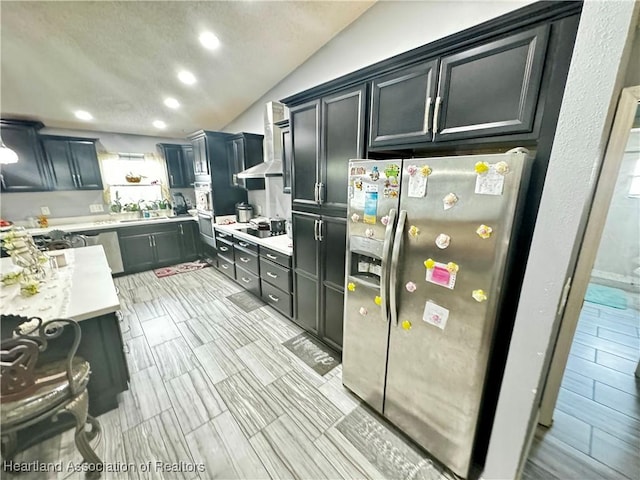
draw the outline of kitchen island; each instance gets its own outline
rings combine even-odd
[[[70,318],[79,322],[82,336],[77,355],[87,360],[91,366],[91,376],[88,387],[90,401],[89,410],[91,415],[96,416],[118,407],[117,395],[128,388],[129,374],[123,349],[123,343],[118,312],[120,304],[103,248],[100,245],[66,250],[68,265],[59,268],[59,278],[71,270],[70,279],[62,286],[65,304],[59,308],[35,307],[42,304],[49,291],[46,287],[63,280],[50,279],[43,284],[40,293],[28,298],[13,296],[18,285],[1,287],[2,302],[0,312],[5,315],[38,316],[45,321],[61,317]],[[69,350],[73,336],[63,334],[60,338],[51,343],[44,357]],[[3,339],[9,337],[16,324],[2,321],[1,330]],[[0,262],[0,271],[7,272],[13,268],[12,258],[2,258]]]

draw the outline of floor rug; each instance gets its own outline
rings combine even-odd
[[[602,305],[608,306],[619,309],[627,309],[627,297],[624,291],[615,288],[589,283],[585,297],[585,301]]]
[[[340,364],[340,355],[306,332],[302,333],[282,343],[284,346],[298,357],[311,368],[320,375],[324,375],[335,367]]]
[[[362,407],[357,407],[334,427],[386,478],[402,480],[452,480],[457,477],[438,465],[418,449],[403,438],[390,427],[388,427]]]
[[[198,261],[182,263],[177,265],[157,269],[153,270],[157,278],[161,278],[171,276],[177,274],[188,272],[205,268],[210,266],[209,264],[200,260],[196,260]]]
[[[250,293],[245,291],[243,291],[228,296],[225,298],[246,312],[250,312],[267,304],[261,300],[261,299]]]

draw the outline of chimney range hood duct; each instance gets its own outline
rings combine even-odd
[[[282,141],[280,132],[280,128],[275,125],[276,122],[284,119],[284,104],[277,102],[268,102],[265,107],[264,120],[264,141],[263,145],[264,155],[264,162],[247,169],[237,174],[237,178],[265,178],[278,176],[282,176],[282,164],[281,160],[282,150]]]

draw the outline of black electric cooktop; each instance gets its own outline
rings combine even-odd
[[[271,230],[262,230],[251,228],[242,228],[237,230],[237,231],[249,234],[256,237],[261,238],[265,238],[267,237],[281,235],[285,233],[286,232],[280,232],[280,233],[269,231]]]

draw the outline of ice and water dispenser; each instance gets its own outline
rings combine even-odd
[[[350,261],[349,262],[350,268],[349,275],[364,282],[379,286],[382,274],[382,263],[383,241],[354,235],[350,237],[349,248]]]

